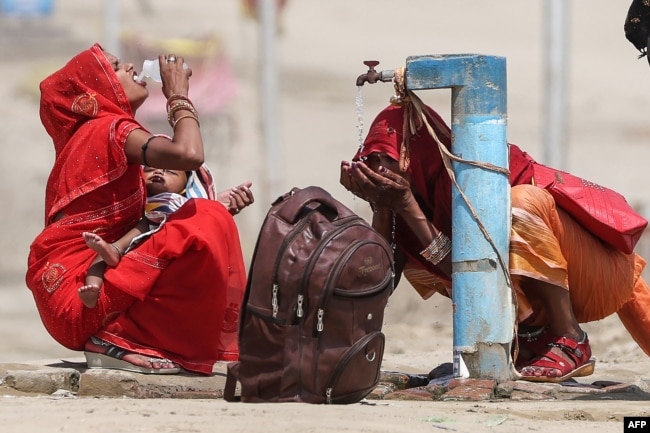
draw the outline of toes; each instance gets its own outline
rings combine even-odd
[[[151,366],[150,368],[157,369],[167,369],[176,368],[176,365],[170,360],[169,359],[149,358],[149,362]]]
[[[528,366],[521,369],[520,373],[522,376],[535,377],[549,377],[553,378],[555,377],[559,377],[561,373],[559,370],[552,368],[536,367],[532,366]]]
[[[78,288],[78,292],[81,294],[82,293],[92,292],[97,293],[102,289],[98,286],[93,284],[91,285],[85,285]]]

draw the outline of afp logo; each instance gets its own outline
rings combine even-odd
[[[650,433],[650,417],[624,417],[624,433],[636,432],[637,433]]]

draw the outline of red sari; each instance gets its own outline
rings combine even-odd
[[[61,69],[41,82],[41,119],[54,144],[57,156],[46,187],[45,227],[31,245],[26,282],[33,295],[44,326],[59,343],[72,350],[82,350],[86,341],[93,335],[122,348],[148,356],[170,359],[189,371],[210,374],[216,361],[238,359],[237,326],[238,314],[246,280],[245,270],[237,227],[232,217],[221,203],[205,199],[191,199],[168,219],[164,227],[122,258],[118,266],[106,269],[104,285],[96,308],[85,308],[78,296],[77,289],[84,284],[86,273],[96,254],[86,246],[81,234],[85,231],[95,232],[110,242],[117,240],[142,217],[146,194],[139,165],[127,163],[124,147],[128,134],[141,126],[135,119],[117,77],[98,44],[76,56]]]

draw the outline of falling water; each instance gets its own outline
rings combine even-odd
[[[359,146],[359,152],[363,151],[363,132],[364,134],[363,103],[362,90],[363,86],[357,86],[357,91],[355,101],[356,105],[357,119],[357,123]]]

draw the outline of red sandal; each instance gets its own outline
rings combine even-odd
[[[550,336],[546,351],[528,362],[520,369],[521,379],[524,380],[538,382],[551,382],[555,383],[562,382],[574,377],[583,377],[593,374],[595,367],[595,360],[591,359],[591,350],[588,339],[586,332],[582,341],[578,342],[567,337],[556,337]],[[558,370],[562,373],[558,376],[538,375],[539,369],[543,369],[542,373],[547,373],[551,370]],[[555,347],[559,348],[565,356],[564,357],[550,350]]]

